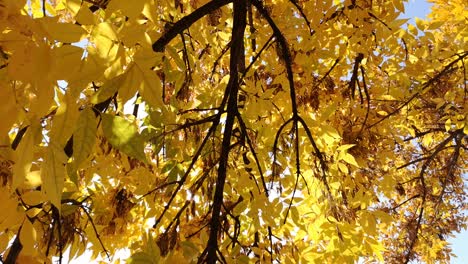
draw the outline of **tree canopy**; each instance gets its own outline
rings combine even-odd
[[[466,185],[468,139],[467,96],[468,30],[467,3],[463,0],[431,0],[432,10],[427,19],[416,18],[414,25],[405,20],[403,0],[189,0],[0,0],[0,254],[3,263],[40,263],[75,258],[87,251],[105,262],[154,263],[369,263],[449,262],[452,255],[447,238],[466,227]],[[122,261],[115,252],[129,250],[131,257]]]

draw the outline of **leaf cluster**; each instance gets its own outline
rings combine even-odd
[[[434,1],[429,19],[416,19],[415,26],[406,22],[403,1],[349,0],[344,1],[280,0],[195,0],[191,1],[145,0],[126,1],[110,0],[5,0],[0,2],[0,207],[0,260],[5,263],[42,263],[76,258],[89,251],[94,259],[120,263],[119,251],[130,251],[129,263],[300,263],[335,263],[370,262],[407,263],[414,261],[449,263],[452,254],[447,239],[466,227],[466,189],[468,130],[466,4],[462,1]]]

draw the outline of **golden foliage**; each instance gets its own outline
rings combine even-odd
[[[252,263],[338,263],[369,262],[406,263],[414,261],[449,263],[452,254],[446,238],[465,227],[468,129],[467,72],[468,51],[465,1],[435,1],[428,19],[415,19],[414,25],[399,17],[404,11],[404,1],[348,0],[344,1],[230,0],[157,1],[1,0],[0,11],[0,255],[5,263],[45,263],[57,258],[62,261],[67,250],[73,259],[90,250],[94,258],[118,263],[117,251],[124,249],[131,251],[130,263]]]

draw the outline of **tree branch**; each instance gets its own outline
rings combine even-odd
[[[158,52],[163,52],[166,45],[174,38],[179,34],[180,34],[185,30],[189,28],[190,26],[201,18],[213,11],[234,1],[232,0],[212,0],[206,4],[184,17],[178,21],[168,30],[155,42],[153,43],[152,47],[153,51]]]
[[[413,253],[413,249],[416,242],[418,238],[418,233],[421,228],[422,221],[424,217],[424,210],[426,202],[427,190],[426,184],[424,176],[430,164],[440,152],[444,149],[446,144],[447,144],[458,134],[453,133],[443,141],[440,143],[431,155],[425,162],[422,166],[419,174],[419,178],[421,185],[422,190],[422,194],[420,195],[421,199],[421,203],[419,211],[418,218],[414,232],[414,237],[412,238],[405,257],[405,264],[409,263],[410,260]]]
[[[223,256],[218,257],[218,237],[220,230],[220,215],[224,197],[224,186],[226,181],[227,171],[227,165],[229,157],[231,137],[234,123],[237,111],[237,106],[239,86],[239,69],[244,63],[244,33],[246,25],[246,17],[247,9],[245,0],[235,0],[233,4],[234,13],[233,26],[231,41],[230,68],[230,76],[228,84],[226,88],[226,93],[228,94],[227,113],[226,121],[221,149],[220,161],[218,167],[218,174],[212,209],[212,216],[210,226],[210,234],[206,250],[206,263],[216,263],[217,260],[224,260]]]

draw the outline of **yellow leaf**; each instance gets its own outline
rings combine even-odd
[[[418,29],[414,26],[412,24],[408,24],[408,29],[410,33],[416,36],[417,34],[418,36]]]
[[[111,41],[117,41],[118,39],[117,33],[115,31],[113,27],[110,23],[106,22],[103,22],[94,27],[91,36],[95,38],[98,37],[102,37],[107,39]]]
[[[15,188],[21,185],[24,181],[27,175],[30,171],[32,163],[34,159],[34,149],[36,145],[40,142],[42,129],[38,122],[33,122],[27,129],[26,133],[21,140],[15,152],[15,163],[13,166],[13,181],[12,185],[14,189]]]
[[[7,86],[0,86],[0,98],[2,98],[2,102],[0,105],[0,136],[4,136],[9,132],[17,117],[19,109],[17,108],[15,99],[14,88]]]
[[[88,33],[82,27],[76,24],[68,23],[62,23],[58,22],[56,18],[45,17],[40,20],[44,28],[47,32],[53,39],[63,43],[71,43],[78,42]]]
[[[425,31],[426,29],[425,21],[417,17],[416,16],[415,20],[417,28],[421,31]]]
[[[39,44],[27,41],[29,42],[19,44],[18,47],[13,50],[13,54],[9,60],[8,67],[8,73],[11,78],[16,80],[29,81],[36,81],[38,80],[43,81],[50,73],[50,69],[53,64],[52,60],[51,51],[49,47],[41,43]],[[42,67],[38,67],[39,64]]]
[[[38,0],[30,0],[30,7],[32,12],[32,16],[35,18],[43,17],[44,15],[43,11],[42,10],[42,5],[40,1]]]
[[[451,130],[452,124],[452,122],[450,118],[448,118],[445,123],[445,129],[447,132]]]
[[[136,78],[135,82],[139,80],[139,90],[143,99],[151,106],[155,108],[159,108],[163,106],[162,95],[162,84],[155,72],[148,69],[141,68],[139,67],[135,67],[135,73],[134,77]]]
[[[106,100],[113,96],[119,89],[121,87],[125,80],[126,76],[126,74],[121,74],[105,82],[94,95],[90,98],[91,103],[96,104],[97,104]]]
[[[10,239],[7,233],[5,232],[1,233],[0,234],[0,252],[5,252],[6,249],[9,244]]]
[[[113,62],[118,54],[118,48],[119,48],[117,35],[111,24],[107,23],[108,22],[104,22],[94,27],[91,36],[92,36],[91,40],[94,44],[94,47],[88,44],[88,49],[89,55],[94,55],[108,63]]]
[[[40,258],[39,259],[37,255],[25,255],[25,254],[23,251],[18,257],[16,261],[17,264],[41,264],[45,262],[45,260]]]
[[[373,236],[377,234],[376,224],[375,216],[372,214],[368,212],[364,211],[361,215],[359,220],[360,222],[361,227],[362,227],[364,232],[369,235]]]
[[[151,41],[149,41],[150,43],[146,40],[146,28],[142,27],[141,25],[136,23],[132,23],[132,24],[124,28],[119,32],[122,40],[125,46],[129,47],[137,45],[137,44],[144,45],[146,44],[146,47],[150,47]]]
[[[338,162],[338,166],[340,170],[341,171],[346,174],[350,173],[349,172],[349,171],[346,165],[340,162]]]
[[[320,137],[325,143],[328,147],[332,147],[337,142],[339,138],[341,138],[337,130],[333,127],[325,124],[320,126],[321,132],[322,130],[322,135],[320,135]]]
[[[328,105],[323,112],[321,118],[319,118],[323,121],[324,121],[330,118],[336,111],[337,106],[336,103],[333,102]]]
[[[45,79],[45,80],[38,81],[34,82],[33,86],[34,92],[36,96],[30,99],[31,104],[29,113],[30,119],[37,117],[41,117],[49,114],[54,106],[54,102],[55,88],[57,84],[50,82]]]
[[[110,1],[106,9],[106,14],[113,14],[118,12],[116,11],[119,11],[124,15],[132,19],[132,18],[136,18],[143,10],[145,3],[149,1],[147,0],[135,0],[131,1]]]
[[[65,3],[65,5],[68,11],[72,13],[74,15],[79,11],[81,6],[88,8],[88,7],[85,6],[87,5],[83,5],[82,1],[78,0],[66,0]]]
[[[158,262],[154,262],[154,260],[151,255],[145,252],[138,252],[134,254],[131,257],[126,260],[129,264],[151,264],[156,263]]]
[[[3,206],[2,214],[5,216],[4,218],[0,217],[0,230],[3,231],[10,228],[20,224],[24,217],[24,211],[21,211],[17,210],[17,204],[15,203],[12,208],[10,207],[5,210],[5,207]]]
[[[50,144],[46,151],[42,167],[41,176],[43,184],[42,189],[46,196],[48,200],[50,200],[53,205],[58,208],[59,212],[61,209],[61,199],[64,182],[66,174],[65,163],[66,165],[67,158],[62,148],[57,147],[56,145]]]
[[[395,8],[399,9],[397,10],[403,13],[405,12],[405,9],[404,4],[402,0],[393,0],[393,5],[394,3]]]
[[[50,139],[61,147],[63,148],[71,136],[79,116],[78,106],[75,99],[68,93],[63,96],[63,97],[57,110],[54,116],[50,130]]]
[[[378,111],[377,114],[381,116],[386,116],[389,114],[385,111],[381,110],[382,111]]]
[[[444,20],[442,21],[430,21],[428,28],[430,30],[434,30],[439,28],[447,22]]]
[[[31,255],[35,253],[35,246],[37,238],[37,233],[34,227],[30,221],[29,219],[25,218],[23,224],[21,228],[20,235],[19,239],[23,247],[21,253],[25,255]]]
[[[396,19],[392,21],[389,25],[390,28],[399,28],[404,24],[410,20],[408,19]]]
[[[74,133],[73,148],[73,153],[75,168],[78,168],[82,162],[86,160],[89,155],[92,151],[96,140],[97,120],[94,112],[90,109],[86,107],[80,114],[76,129]]]
[[[44,202],[46,197],[44,195],[41,191],[31,191],[29,192],[23,193],[21,196],[22,201],[27,204],[32,206],[40,204]]]
[[[93,13],[92,13],[87,5],[81,5],[81,7],[75,17],[76,20],[79,24],[84,25],[91,25],[95,23],[95,17]]]
[[[347,153],[343,156],[343,160],[349,164],[355,166],[355,167],[359,167],[359,166],[355,159],[351,154]]]
[[[36,171],[30,171],[26,176],[26,178],[23,185],[21,187],[28,189],[34,189],[38,187],[42,184],[41,175],[41,174],[39,170],[34,170]]]
[[[10,196],[9,190],[3,187],[0,187],[0,201],[2,201],[0,204],[0,233],[2,233],[5,229],[10,228],[16,224],[21,222],[24,216],[17,211],[18,205],[18,201]]]
[[[148,18],[151,22],[155,23],[158,19],[158,16],[156,12],[156,9],[153,2],[146,2],[142,11],[143,15]]]
[[[83,55],[84,50],[82,48],[71,45],[64,45],[54,49],[51,51],[55,61],[54,68],[54,79],[61,80],[69,80],[77,74],[80,68],[81,64],[81,59]],[[63,70],[66,69],[66,71]]]
[[[355,146],[357,144],[344,144],[337,148],[337,151],[346,151],[351,148]]]
[[[180,70],[185,70],[186,68],[184,61],[182,60],[177,52],[173,47],[169,46],[167,46],[166,49],[170,55],[171,57],[174,61],[179,69]]]
[[[412,54],[410,54],[409,57],[409,61],[412,63],[416,63],[419,59],[419,58]]]
[[[119,83],[119,91],[118,96],[122,102],[126,102],[135,96],[139,89],[142,84],[141,75],[140,71],[137,69],[135,69],[135,64],[133,63],[128,66],[128,70],[122,75],[122,82]]]
[[[145,69],[150,69],[161,64],[164,53],[158,53],[154,52],[149,48],[139,48],[133,57],[134,61],[140,68]]]
[[[43,212],[42,207],[38,208],[39,207],[33,207],[29,209],[26,212],[27,217],[31,218],[36,217],[39,213]]]
[[[384,247],[380,242],[376,241],[373,242],[375,243],[371,243],[371,247],[373,250],[373,252],[376,257],[379,261],[381,263],[385,262],[384,261],[383,255],[382,252],[385,252],[385,248]],[[370,240],[369,238],[366,240]]]

